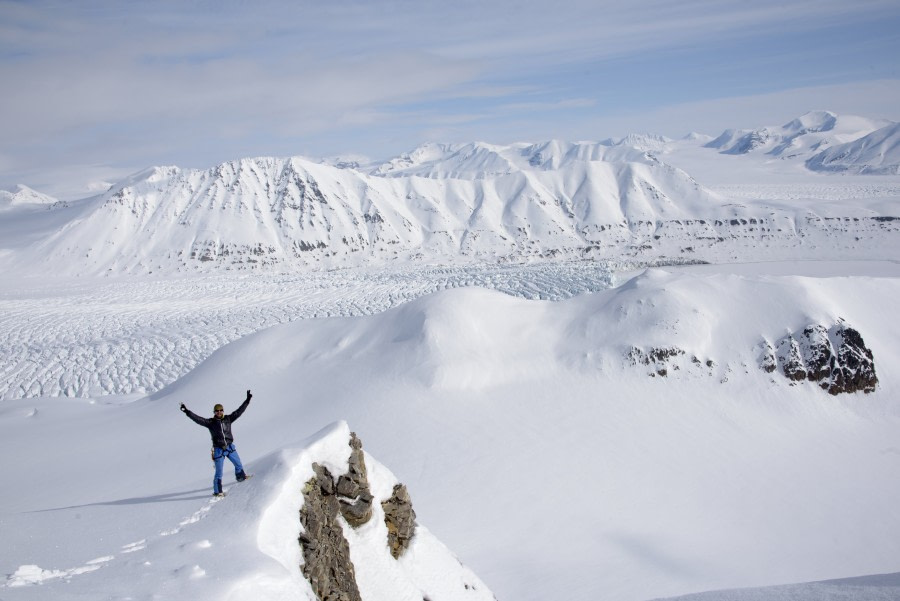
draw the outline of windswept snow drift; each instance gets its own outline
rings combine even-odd
[[[218,599],[226,591],[270,590],[274,599],[300,574],[288,575],[296,529],[269,527],[287,519],[290,490],[306,476],[295,467],[300,434],[346,419],[371,451],[409,487],[419,519],[502,599],[643,599],[715,589],[767,585],[898,571],[900,552],[900,466],[895,448],[900,412],[896,365],[900,358],[900,326],[888,316],[900,291],[896,278],[744,277],[652,270],[621,287],[558,302],[527,301],[480,289],[445,290],[373,316],[300,321],[271,328],[227,345],[186,376],[153,397],[115,406],[68,400],[7,400],[0,408],[0,441],[17,451],[0,494],[5,541],[0,566],[14,584],[47,578],[42,584],[4,589],[3,597],[71,599],[86,591],[155,593],[174,598]],[[829,324],[841,318],[859,330],[874,354],[881,381],[875,393],[832,397],[810,382],[796,384],[760,368],[755,345],[816,323]],[[255,394],[250,407],[234,427],[239,451],[255,478],[244,485],[226,481],[229,497],[211,504],[207,433],[179,414],[178,402],[204,414],[217,400],[230,409],[249,387]],[[627,360],[631,349],[676,348],[683,350],[662,378],[654,367]],[[317,446],[336,465],[346,452],[329,434]],[[80,469],[59,470],[73,448],[75,440]],[[468,579],[470,572],[456,571],[446,586]],[[412,579],[419,591],[441,583]],[[384,487],[396,479],[375,468]]]

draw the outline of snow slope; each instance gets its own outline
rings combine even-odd
[[[835,146],[819,153],[809,159],[806,164],[809,169],[817,171],[847,172],[900,175],[900,122],[882,128],[856,140]]]
[[[8,273],[59,275],[179,274],[230,271],[286,272],[407,263],[516,263],[625,257],[646,262],[717,262],[787,258],[891,258],[898,229],[883,218],[897,216],[900,182],[895,178],[834,181],[804,167],[893,175],[894,125],[870,134],[884,122],[826,112],[808,113],[781,127],[742,132],[729,131],[708,144],[698,135],[677,140],[646,134],[628,136],[617,142],[580,142],[428,144],[375,167],[335,159],[332,163],[302,158],[248,158],[228,162],[203,171],[159,166],[137,173],[98,196],[25,216],[0,211],[0,228],[12,235],[0,239],[0,265]],[[838,155],[820,152],[829,147],[839,148]]]
[[[551,165],[499,170],[487,165],[506,156],[490,152],[478,154],[474,168],[458,156],[451,171],[434,178],[418,173],[381,177],[297,158],[283,159],[264,158],[235,160],[204,171],[162,167],[139,173],[96,198],[86,200],[87,211],[31,246],[13,249],[8,269],[59,274],[172,273],[214,269],[317,268],[389,263],[401,260],[483,260],[578,257],[595,242],[608,236],[614,245],[631,239],[629,223],[651,223],[660,218],[675,219],[701,213],[711,216],[730,214],[717,199],[681,171],[631,149],[619,150],[622,160],[600,160],[590,148],[573,148],[561,166],[556,153],[546,159]]]
[[[837,579],[812,583],[792,584],[776,586],[716,591],[680,596],[670,601],[736,601],[764,601],[779,600],[804,601],[895,601],[900,595],[900,572],[891,574],[881,574],[852,578]]]
[[[24,185],[18,185],[12,190],[6,190],[0,189],[0,210],[7,209],[18,206],[28,205],[47,206],[57,202],[56,199],[36,191]]]
[[[800,582],[898,571],[900,552],[900,472],[896,444],[900,405],[896,365],[900,357],[900,327],[889,316],[899,291],[897,278],[730,275],[687,270],[651,270],[617,288],[554,302],[524,300],[473,287],[439,292],[371,316],[307,320],[276,326],[226,345],[186,376],[151,397],[127,403],[26,399],[2,402],[0,445],[18,458],[8,466],[0,501],[5,543],[0,555],[0,572],[8,574],[4,599],[75,599],[89,591],[213,599],[268,581],[278,591],[290,581],[284,566],[263,549],[274,530],[262,526],[283,483],[303,481],[287,474],[303,437],[334,421],[346,420],[371,452],[407,485],[421,521],[502,599],[647,599],[717,589]],[[873,394],[830,396],[810,382],[796,384],[760,369],[757,345],[817,323],[832,324],[840,318],[859,330],[874,354],[881,383]],[[255,399],[234,429],[241,456],[260,477],[240,485],[227,481],[230,497],[210,505],[207,434],[179,414],[179,401],[202,413],[216,401],[235,406],[248,387]],[[657,368],[628,359],[633,349],[678,348],[663,378]],[[75,439],[79,469],[60,469]],[[10,587],[40,576],[43,584]],[[296,535],[277,528],[282,542]]]
[[[726,130],[717,138],[707,143],[706,147],[716,149],[723,153],[737,155],[752,153],[763,153],[782,158],[806,157],[830,147],[856,140],[888,124],[889,122],[851,115],[838,115],[829,111],[811,111],[779,127],[765,127],[752,130]]]
[[[399,267],[388,270],[342,270],[329,272],[274,275],[216,275],[170,279],[155,278],[61,279],[7,278],[0,282],[0,355],[9,358],[0,365],[0,400],[50,396],[91,397],[100,395],[153,393],[187,373],[221,346],[260,329],[298,319],[373,314],[437,290],[477,285],[525,298],[562,299],[584,292],[608,288],[613,283],[612,262],[517,265],[515,266],[496,265]]]
[[[296,538],[303,530],[297,510],[303,505],[303,486],[314,477],[313,462],[326,467],[334,474],[347,473],[350,433],[346,423],[336,423],[295,447],[288,446],[256,460],[254,477],[229,491],[227,500],[200,496],[197,489],[148,497],[135,497],[107,504],[141,505],[181,500],[196,506],[196,512],[157,532],[152,516],[136,528],[142,538],[119,546],[105,544],[110,553],[89,560],[75,568],[53,569],[34,564],[22,564],[6,579],[4,595],[26,598],[107,598],[162,597],[180,599],[317,599],[309,583],[298,570],[304,560]],[[486,586],[420,525],[408,551],[399,561],[387,557],[387,530],[380,502],[389,498],[397,478],[368,455],[366,461],[371,489],[375,497],[373,518],[358,530],[342,524],[351,545],[351,558],[357,566],[357,582],[363,599],[391,598],[418,601],[425,595],[435,599],[494,599]],[[50,513],[82,508],[88,514],[92,503],[76,507],[47,509]]]
[[[703,599],[899,599],[900,465],[898,458],[900,327],[893,318],[900,284],[900,179],[895,175],[856,175],[890,154],[890,136],[870,145],[890,124],[821,112],[718,142],[747,145],[746,153],[720,153],[700,134],[677,140],[637,134],[616,142],[429,145],[375,167],[357,156],[329,160],[247,158],[204,170],[152,167],[94,197],[62,204],[23,188],[0,195],[0,426],[5,482],[0,492],[0,599],[186,598],[205,599],[311,598],[298,566],[298,488],[316,459],[340,471],[350,428],[361,435],[379,500],[399,478],[407,485],[422,526],[412,554],[398,565],[386,557],[381,520],[349,536],[367,599],[573,599],[644,599],[682,595]],[[873,393],[828,395],[815,383],[765,371],[767,347],[787,349],[792,336],[841,324],[857,329],[873,354],[879,381]],[[228,498],[211,502],[207,435],[177,412],[181,401],[203,415],[215,401],[235,407],[249,387],[255,400],[235,428],[240,452],[255,478],[239,485],[227,478]],[[805,168],[810,155],[846,143],[857,149],[841,177]]]

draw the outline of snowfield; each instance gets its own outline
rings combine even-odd
[[[900,321],[900,181],[896,175],[865,175],[874,140],[896,124],[816,110],[782,126],[673,140],[646,134],[600,143],[428,145],[378,165],[331,165],[306,159],[244,159],[203,171],[153,167],[92,198],[61,203],[23,186],[0,195],[0,450],[6,460],[0,498],[0,600],[150,599],[316,601],[298,538],[307,534],[300,515],[318,463],[336,477],[351,468],[351,430],[361,438],[373,502],[372,520],[356,528],[340,517],[362,600],[409,601],[633,601],[679,597],[691,601],[900,599]],[[235,410],[250,388],[254,400],[234,426],[235,442],[252,479],[238,484],[227,461],[224,499],[213,499],[208,433],[178,412],[180,403],[205,416],[216,402]],[[389,554],[386,502],[399,482],[406,486],[419,524],[407,553],[396,560]],[[806,162],[819,155],[851,166],[840,175],[810,171]],[[860,392],[825,391],[844,367]]]
[[[764,275],[764,264],[739,277],[708,266],[650,270],[616,287],[558,301],[525,300],[478,288],[439,291],[374,315],[300,320],[262,330],[223,347],[185,376],[147,399],[24,399],[4,401],[0,409],[0,441],[15,454],[0,501],[6,533],[1,568],[8,576],[4,597],[68,599],[103,591],[113,596],[163,594],[172,598],[250,598],[250,590],[279,591],[305,583],[265,550],[271,531],[259,518],[274,502],[271,490],[289,487],[281,469],[305,469],[280,450],[304,448],[297,441],[332,422],[346,420],[372,454],[408,485],[419,520],[502,599],[572,598],[645,599],[707,590],[820,580],[897,571],[900,487],[897,439],[900,409],[896,371],[900,330],[888,316],[900,291],[897,277],[812,277]],[[798,384],[760,369],[755,349],[759,340],[842,318],[860,330],[874,354],[880,382],[875,393],[832,396],[807,381]],[[258,477],[239,485],[225,480],[230,496],[216,504],[209,500],[208,435],[177,412],[180,401],[203,414],[217,400],[234,409],[246,388],[254,389],[254,400],[235,428],[239,452]],[[627,359],[628,349],[676,346],[702,362],[675,360],[666,377]],[[57,469],[74,445],[79,459],[71,469]],[[831,265],[819,275],[839,275],[842,265]]]
[[[373,314],[436,290],[466,286],[479,286],[526,298],[561,299],[611,286],[614,268],[628,265],[609,261],[516,266],[422,267],[339,271],[293,275],[215,275],[187,278],[133,278],[124,280],[40,279],[8,279],[0,284],[0,353],[9,359],[0,366],[0,399],[60,395],[74,397],[155,392],[188,372],[220,346],[260,329],[298,319]]]

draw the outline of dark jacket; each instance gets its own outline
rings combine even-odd
[[[250,401],[248,398],[233,412],[220,419],[216,418],[205,418],[201,417],[189,410],[185,409],[184,413],[192,420],[196,423],[202,426],[207,427],[211,435],[213,448],[224,448],[233,442],[233,438],[231,430],[231,423],[239,418],[246,409]]]

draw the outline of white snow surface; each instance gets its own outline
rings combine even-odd
[[[50,205],[57,201],[51,197],[36,191],[26,186],[20,184],[9,190],[0,189],[0,210],[8,209],[12,207],[27,205]]]
[[[304,561],[296,538],[302,530],[299,517],[304,484],[314,477],[312,463],[323,465],[336,474],[347,473],[350,432],[346,423],[338,422],[295,446],[287,445],[254,461],[256,475],[239,486],[229,487],[227,498],[212,498],[199,489],[170,490],[166,493],[42,509],[51,524],[85,518],[90,524],[96,508],[123,506],[120,524],[105,524],[106,531],[96,538],[85,532],[95,548],[106,547],[110,552],[66,569],[44,568],[38,563],[20,565],[6,578],[4,598],[121,598],[317,600],[314,592],[299,570]],[[374,503],[372,520],[356,530],[343,523],[350,546],[361,596],[365,599],[403,599],[418,601],[424,596],[435,598],[493,599],[486,586],[423,527],[419,527],[407,553],[399,560],[391,559],[387,550],[387,530],[380,502],[389,498],[397,478],[369,455],[365,458]],[[164,428],[161,415],[139,410],[130,417]],[[127,431],[112,436],[126,448],[134,445]],[[61,539],[49,530],[30,533],[51,539]],[[119,454],[119,459],[134,461],[134,449]],[[140,538],[119,545],[128,530]],[[181,506],[195,507],[192,513],[178,517]],[[101,495],[110,493],[114,487],[100,485]],[[174,511],[156,509],[171,501]],[[76,554],[63,552],[56,556],[62,558]],[[76,522],[75,531],[81,531],[82,522]],[[54,561],[43,556],[36,562]]]
[[[832,146],[854,141],[880,128],[893,123],[883,120],[876,120],[853,115],[838,115],[829,111],[811,111],[779,127],[765,127],[752,130],[727,130],[714,140],[707,143],[707,147],[716,149],[725,154],[740,155],[750,153],[763,153],[782,158],[807,157],[811,154],[820,152]]]
[[[900,123],[895,123],[873,132],[859,139],[835,146],[813,156],[806,163],[807,167],[813,170],[900,175]]]
[[[862,147],[892,124],[819,111],[743,140],[767,141],[743,154],[721,153],[700,133],[676,141],[645,133],[607,142],[429,145],[378,166],[352,156],[329,159],[243,159],[206,170],[152,167],[92,198],[62,203],[25,187],[0,193],[0,453],[6,460],[0,498],[0,599],[313,599],[299,568],[300,491],[316,460],[341,473],[351,429],[362,439],[376,498],[383,499],[397,480],[407,485],[420,524],[411,552],[397,563],[387,555],[381,515],[358,531],[346,528],[364,599],[637,600],[683,596],[692,601],[900,599],[900,369],[899,176],[857,168],[878,158],[861,152],[841,174],[809,170],[808,158],[848,143]],[[874,393],[831,396],[811,382],[793,383],[760,367],[760,347],[815,324],[830,327],[841,321],[858,330],[873,353],[879,383]],[[217,401],[235,409],[250,388],[254,401],[234,427],[237,447],[253,479],[236,484],[226,462],[226,499],[212,501],[208,433],[180,415],[179,402],[206,416]],[[655,349],[678,350],[662,363],[634,360]],[[296,251],[302,262],[275,261]]]
[[[900,187],[896,172],[896,124],[821,111],[804,115],[781,127],[727,133],[708,143],[698,134],[675,140],[652,134],[634,134],[615,142],[578,142],[427,144],[375,167],[352,160],[262,157],[237,159],[203,170],[164,166],[142,170],[97,196],[66,203],[39,204],[25,188],[0,201],[0,270],[25,275],[176,275],[230,271],[294,272],[353,267],[442,264],[523,263],[627,258],[645,262],[765,260],[787,256],[806,259],[891,258],[873,253],[891,247],[897,225],[883,219],[896,218]],[[842,178],[808,169],[841,169]]]
[[[296,562],[296,525],[283,526],[300,502],[298,487],[310,456],[340,464],[349,423],[368,451],[408,485],[419,520],[471,569],[429,571],[450,552],[413,554],[403,578],[375,570],[370,598],[392,598],[387,583],[414,582],[401,590],[436,591],[429,599],[452,598],[461,581],[505,599],[645,599],[699,592],[897,572],[900,553],[900,451],[896,445],[900,411],[896,365],[900,357],[900,326],[891,318],[900,288],[896,275],[840,277],[841,265],[826,266],[817,276],[770,275],[763,264],[736,276],[715,267],[652,269],[612,288],[557,301],[527,300],[480,288],[442,290],[373,315],[302,320],[272,327],[224,346],[183,378],[143,399],[17,399],[0,403],[0,440],[9,462],[0,501],[4,534],[0,571],[8,575],[2,597],[12,599],[75,599],[93,595],[182,598],[306,598]],[[859,330],[875,355],[880,382],[877,392],[833,397],[809,382],[797,385],[759,368],[756,345],[816,323],[832,324],[840,318]],[[180,401],[203,414],[217,401],[235,408],[248,387],[255,393],[250,407],[234,426],[239,452],[255,478],[246,483],[225,482],[230,496],[211,503],[207,433],[178,413]],[[650,366],[630,364],[625,355],[630,348],[677,347],[687,352],[660,378]],[[353,543],[365,557],[378,537],[364,532]],[[380,488],[396,480],[376,466]],[[303,438],[335,421],[326,434]],[[421,539],[441,549],[428,534]]]
[[[700,213],[712,217],[732,214],[721,201],[685,173],[633,148],[549,143],[529,150],[528,158],[515,149],[473,145],[471,152],[409,170],[376,175],[319,163],[299,157],[239,159],[202,171],[159,166],[136,174],[97,197],[85,199],[36,224],[19,224],[35,241],[32,245],[0,241],[0,260],[7,271],[58,275],[184,273],[213,269],[242,270],[281,267],[286,271],[389,264],[410,261],[439,262],[458,260],[468,263],[504,259],[522,261],[556,256],[581,257],[593,238],[613,225],[629,236],[629,222],[650,224],[659,217],[675,219]]]

